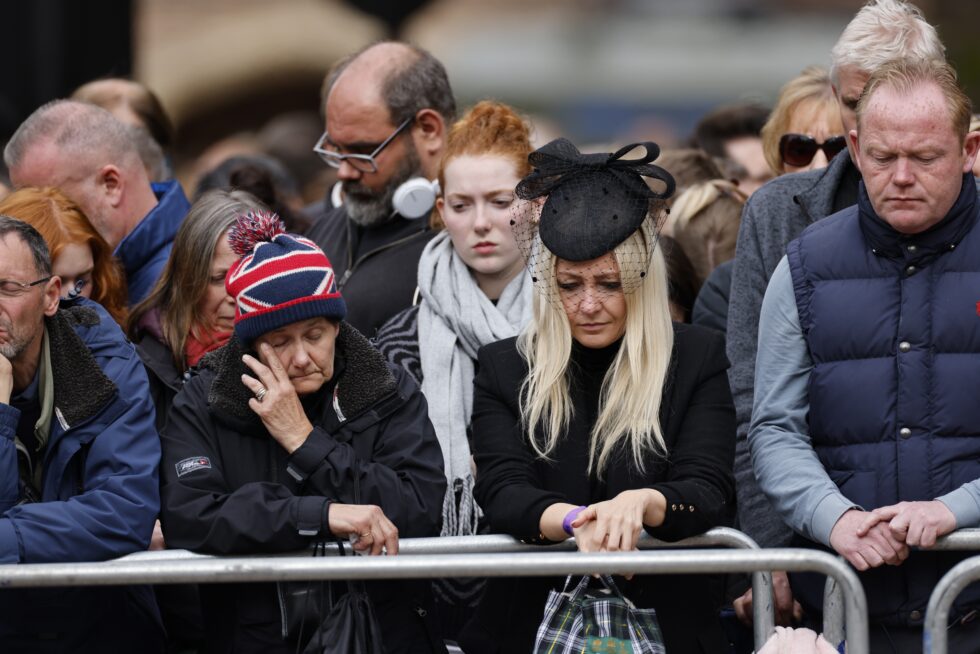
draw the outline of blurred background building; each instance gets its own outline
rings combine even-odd
[[[82,82],[104,76],[130,76],[156,91],[178,128],[174,160],[179,178],[192,184],[197,171],[231,153],[262,150],[297,159],[289,165],[307,167],[312,178],[324,167],[309,150],[323,129],[319,113],[319,88],[326,70],[338,57],[372,41],[389,37],[410,40],[432,51],[446,65],[461,108],[487,96],[511,103],[533,116],[540,140],[562,133],[579,142],[609,143],[644,137],[669,145],[683,141],[701,115],[718,104],[747,100],[771,104],[782,84],[810,64],[828,65],[830,49],[862,0],[429,0],[102,0],[98,2],[36,0],[5,4],[8,51],[15,60],[0,84],[0,138],[6,139],[20,121],[42,102],[67,95]],[[951,59],[976,103],[980,96],[980,1],[919,0],[927,19],[938,27]],[[322,183],[313,183],[309,195],[321,193]]]

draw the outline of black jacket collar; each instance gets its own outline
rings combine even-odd
[[[356,417],[396,390],[396,381],[383,356],[373,348],[365,337],[345,322],[341,323],[335,346],[335,356],[342,357],[345,366],[336,374],[337,400],[341,412],[347,421]],[[237,421],[256,422],[257,417],[247,404],[254,394],[241,382],[241,374],[251,374],[241,358],[247,351],[234,335],[226,345],[208,354],[201,360],[200,368],[214,370],[215,376],[209,391],[208,402],[213,409]]]
[[[89,348],[75,332],[75,326],[91,327],[100,324],[100,316],[94,309],[83,306],[66,306],[62,302],[62,308],[53,316],[44,319],[49,340],[55,399],[55,405],[67,425],[73,425],[91,418],[101,411],[116,395],[116,386],[103,372]]]
[[[877,215],[872,205],[863,180],[859,187],[859,219],[862,232],[876,255],[894,259],[901,259],[920,268],[927,264],[942,253],[954,249],[977,221],[977,180],[969,173],[963,175],[960,193],[949,212],[941,221],[924,232],[909,235],[898,232]]]

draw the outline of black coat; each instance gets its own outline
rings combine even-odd
[[[150,386],[150,395],[156,411],[156,427],[159,432],[163,430],[170,408],[176,395],[182,387],[187,378],[177,370],[170,348],[147,331],[142,331],[137,336],[134,345],[147,373]]]
[[[587,474],[589,432],[596,416],[599,386],[614,352],[574,348],[570,391],[575,410],[569,429],[552,454],[550,463],[535,457],[519,426],[518,395],[528,367],[516,348],[516,339],[506,340],[481,348],[475,388],[473,418],[474,452],[477,469],[475,496],[489,519],[493,531],[507,533],[527,542],[539,542],[540,515],[554,502],[582,505],[613,498],[624,490],[647,487],[663,492],[668,504],[663,525],[645,529],[656,538],[673,541],[701,533],[712,527],[731,524],[736,510],[733,474],[734,438],[734,411],[727,380],[723,339],[716,332],[693,326],[675,324],[675,346],[660,413],[669,459],[650,457],[645,474],[637,471],[620,450],[601,480]],[[726,651],[726,644],[718,616],[722,590],[715,576],[640,576],[620,587],[637,606],[656,608],[669,653]],[[466,653],[530,651],[549,588],[560,588],[564,579],[494,579],[462,641]]]
[[[367,336],[372,337],[387,320],[399,312],[411,306],[417,287],[417,269],[420,256],[425,246],[436,233],[427,228],[427,219],[410,220],[397,215],[384,224],[368,229],[357,226],[349,218],[343,206],[327,212],[310,227],[306,235],[324,251],[333,267],[348,308],[347,322]]]
[[[278,552],[307,548],[313,540],[331,537],[324,519],[325,500],[353,503],[353,477],[359,477],[362,504],[378,504],[404,537],[438,536],[445,484],[441,452],[419,388],[401,371],[390,367],[359,333],[343,323],[336,344],[334,380],[313,397],[303,401],[314,428],[304,445],[290,455],[276,443],[246,404],[251,394],[241,382],[243,351],[236,340],[202,359],[201,369],[176,397],[163,434],[163,526],[168,545],[217,554]],[[210,652],[293,651],[280,638],[281,622],[275,584],[237,584],[225,586],[200,586]],[[386,652],[443,652],[429,617],[431,598],[425,582],[373,582],[367,584],[384,631]],[[340,420],[331,400],[334,396],[345,420]]]
[[[728,307],[734,260],[730,260],[721,264],[711,272],[700,289],[692,311],[692,323],[715,329],[725,334],[727,330]]]

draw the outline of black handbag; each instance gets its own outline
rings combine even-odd
[[[333,583],[323,581],[295,582],[280,582],[277,587],[282,617],[283,639],[296,642],[298,652],[304,641],[303,634],[312,631],[312,635],[303,650],[303,654],[383,654],[382,631],[362,580],[347,580],[346,593],[335,599]],[[360,490],[357,475],[353,473],[354,487],[354,504],[360,504]],[[314,545],[313,556],[326,555],[326,544],[321,542]],[[339,554],[345,557],[346,551],[343,541],[335,540]]]
[[[347,593],[337,599],[327,615],[321,622],[304,650],[304,654],[383,654],[382,639],[382,632],[377,620],[372,603],[361,580],[347,580]],[[345,550],[342,545],[338,548],[343,556]]]
[[[304,632],[310,634],[320,622],[325,607],[333,607],[332,587],[329,581],[315,580],[298,582],[277,582],[277,592],[280,608],[283,640],[300,643]],[[312,556],[325,556],[327,543],[319,542],[313,544]],[[344,547],[338,540],[337,544],[342,552]]]

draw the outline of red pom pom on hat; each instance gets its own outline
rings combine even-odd
[[[228,238],[230,247],[240,258],[250,253],[259,242],[271,242],[277,235],[286,233],[285,224],[274,212],[250,211],[244,214],[240,214],[236,219],[236,224],[230,228]]]

